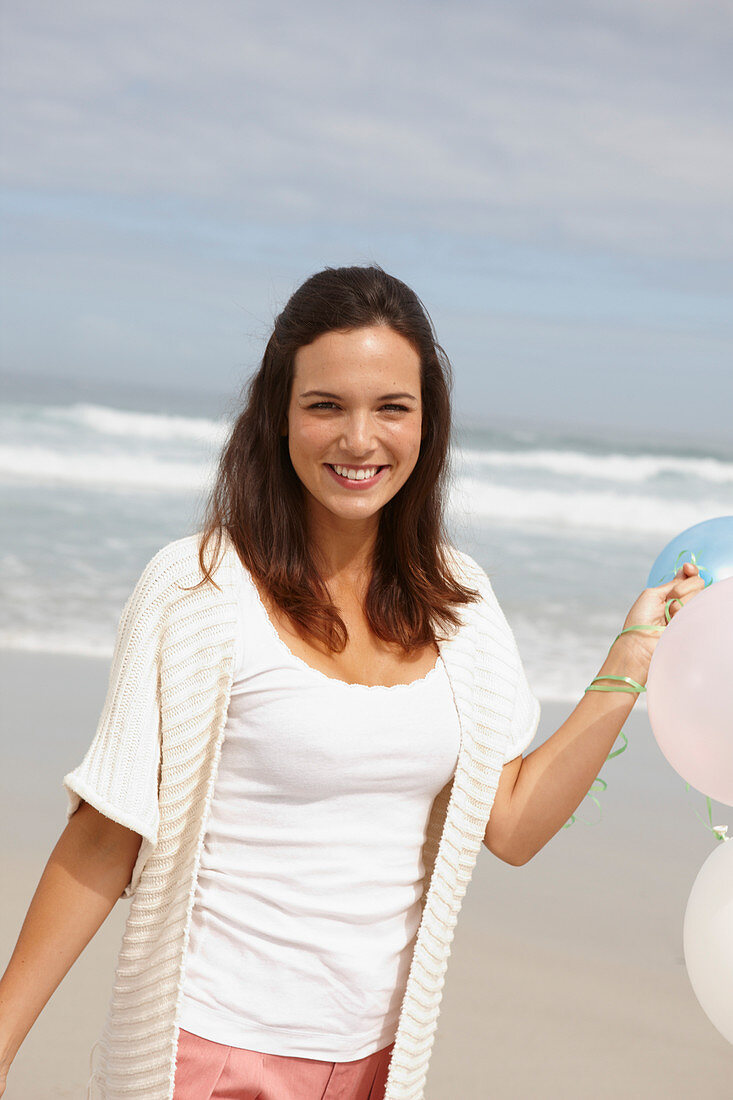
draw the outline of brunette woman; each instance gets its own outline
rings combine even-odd
[[[665,621],[704,585],[688,564],[670,584],[645,590],[636,601],[594,682],[559,730],[525,757],[540,718],[512,634],[484,571],[447,542],[442,523],[450,429],[449,366],[419,299],[405,284],[376,267],[323,270],[300,286],[279,316],[226,447],[202,532],[163,547],[146,567],[122,615],[104,712],[84,761],[66,777],[68,824],[48,862],[0,988],[0,1048],[4,1072],[48,998],[120,896],[132,899],[107,1019],[94,1055],[88,1096],[148,1100],[420,1100],[424,1086],[453,931],[476,857],[482,846],[513,865],[525,863],[557,832],[585,796],[643,687],[651,655]]]

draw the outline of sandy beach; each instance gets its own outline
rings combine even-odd
[[[606,765],[602,821],[564,829],[528,866],[512,869],[483,850],[458,923],[425,1100],[526,1100],[618,1100],[624,1098],[727,1100],[731,1092],[733,1051],[707,1020],[690,989],[682,954],[682,918],[692,882],[715,842],[694,813],[704,811],[704,800],[686,788],[657,751],[644,711],[637,711],[625,726],[630,743],[627,753]],[[40,874],[65,822],[62,776],[79,762],[94,732],[106,688],[108,661],[5,652],[0,657],[4,763],[0,804],[4,842],[3,903],[0,913],[0,966],[4,969]],[[98,1037],[112,987],[115,960],[129,903],[121,901],[45,1008],[12,1067],[4,1100],[49,1100],[85,1097],[90,1049]],[[573,709],[570,704],[545,703],[538,740],[550,735]],[[580,809],[586,821],[598,816],[592,803]],[[722,807],[718,816],[730,824],[732,813]]]

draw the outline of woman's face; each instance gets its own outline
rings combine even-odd
[[[310,519],[368,520],[377,518],[380,511],[404,484],[416,465],[421,444],[422,416],[420,362],[418,354],[408,340],[387,326],[379,325],[347,331],[330,331],[296,352],[287,421],[289,452],[293,466],[305,490]]]

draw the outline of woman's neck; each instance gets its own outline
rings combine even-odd
[[[319,565],[324,581],[328,584],[355,586],[361,587],[365,578],[370,576],[377,537],[379,522],[378,516],[367,518],[363,521],[343,521],[329,514],[325,516],[309,517],[308,532],[315,558]]]

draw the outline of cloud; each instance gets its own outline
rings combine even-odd
[[[12,188],[137,199],[169,197],[200,213],[244,222],[324,223],[487,236],[559,247],[705,260],[723,257],[733,244],[730,211],[733,153],[729,69],[733,21],[730,5],[706,0],[620,0],[616,3],[417,3],[269,3],[130,0],[123,6],[76,0],[63,4],[8,0],[5,13],[5,183]]]

